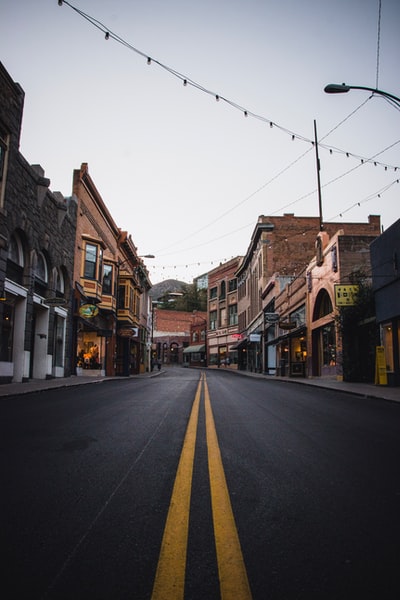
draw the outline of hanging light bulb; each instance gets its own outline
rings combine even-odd
[[[248,112],[245,110],[243,114],[244,114],[245,117],[248,117]]]
[[[271,120],[270,124],[270,128],[273,128],[273,123]]]
[[[183,85],[186,86],[187,86],[187,81],[185,78],[183,81]]]
[[[148,57],[147,60],[147,64],[150,65],[151,63],[152,62],[150,57]]]
[[[109,32],[106,32],[105,35],[105,40],[108,40],[110,36],[109,37]]]
[[[292,141],[296,140],[295,139],[295,135],[293,133],[292,135]]]
[[[217,102],[221,99],[220,98],[219,95],[216,95],[215,98]]]

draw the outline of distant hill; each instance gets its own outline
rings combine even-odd
[[[184,282],[177,280],[173,279],[169,279],[153,285],[149,292],[149,296],[154,300],[159,300],[169,293],[178,293],[183,291],[188,284]]]

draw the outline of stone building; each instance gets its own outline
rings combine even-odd
[[[39,165],[29,165],[19,150],[24,101],[24,93],[20,85],[14,82],[0,62],[0,310],[0,382],[21,382],[32,378],[43,379],[70,375],[71,334],[70,325],[75,232],[77,209],[75,199],[65,199],[60,193],[49,191],[50,182]]]

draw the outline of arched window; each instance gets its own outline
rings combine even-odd
[[[314,306],[313,317],[313,321],[315,321],[333,312],[333,308],[332,303],[329,295],[327,291],[323,289],[319,292]]]
[[[45,283],[49,282],[48,281],[48,271],[47,262],[45,257],[43,253],[39,251],[38,253],[37,251],[37,258],[35,272],[35,277]]]
[[[63,295],[65,290],[65,286],[64,277],[62,270],[58,267],[55,271],[55,289],[57,293],[57,295]]]
[[[21,241],[18,234],[14,233],[11,237],[8,249],[8,259],[18,265],[22,267],[24,266],[23,249]]]

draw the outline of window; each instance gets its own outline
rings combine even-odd
[[[112,265],[108,264],[104,264],[103,268],[103,272],[102,289],[103,294],[110,295],[112,295],[112,285],[113,273],[113,269]]]
[[[37,259],[35,273],[35,277],[41,281],[42,282],[47,283],[48,281],[48,269],[46,260],[44,255],[42,252],[38,252],[37,255]]]
[[[21,240],[17,234],[13,234],[10,239],[8,251],[8,259],[20,266],[23,266],[23,253]]]
[[[217,326],[217,312],[216,310],[214,311],[210,311],[209,318],[210,326],[210,330],[216,330]]]
[[[236,325],[237,325],[238,321],[237,304],[235,304],[229,306],[229,326]]]
[[[96,279],[96,271],[98,252],[98,246],[86,242],[85,251],[84,278]]]
[[[5,131],[0,129],[0,185],[3,180],[5,173],[6,164],[7,142],[7,137],[8,137],[5,132]]]
[[[222,308],[220,311],[220,327],[225,327],[227,326],[226,317],[226,308]]]
[[[237,279],[235,278],[230,280],[229,279],[228,286],[228,291],[231,292],[235,291],[237,288]]]
[[[222,281],[220,285],[220,299],[225,299],[226,297],[226,282],[224,281]]]
[[[56,269],[55,276],[55,287],[57,294],[55,295],[59,296],[63,296],[65,290],[64,277],[62,272],[61,269]]]
[[[217,298],[217,287],[214,287],[210,289],[210,293],[209,297],[210,299],[214,299]]]
[[[13,333],[14,311],[14,305],[12,302],[6,301],[3,306],[2,323],[2,334],[0,337],[0,360],[7,362],[12,362],[13,348]]]
[[[329,295],[327,291],[323,289],[319,292],[314,306],[313,317],[313,322],[325,316],[330,314],[333,310],[332,302]]]
[[[4,130],[0,129],[0,206],[3,206],[5,191],[5,184],[7,168],[7,163],[8,141],[8,136]]]

